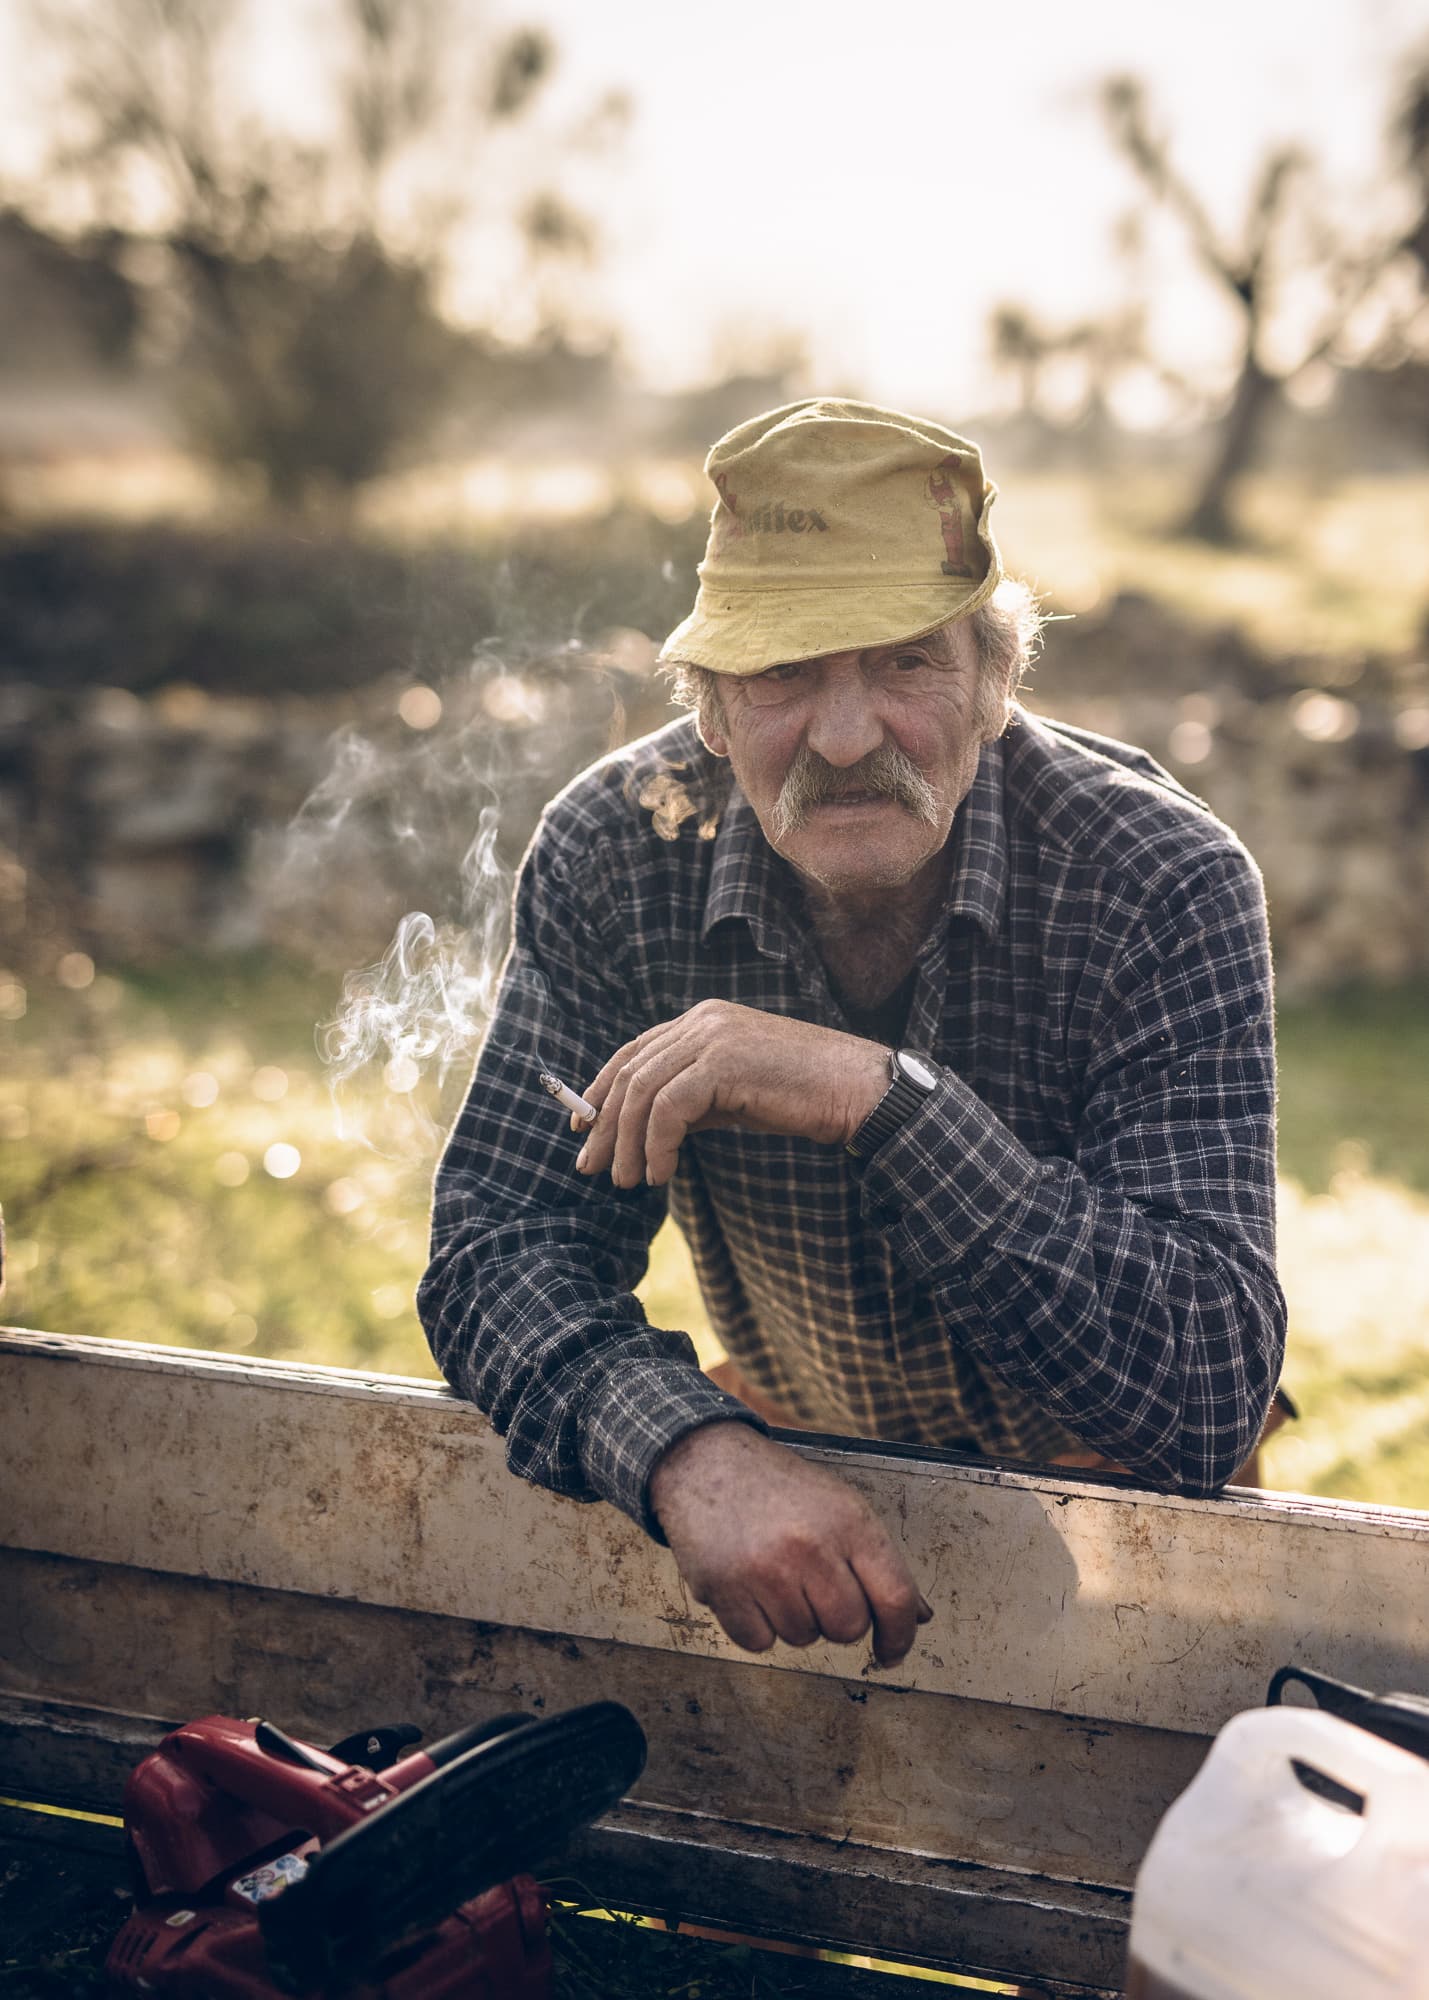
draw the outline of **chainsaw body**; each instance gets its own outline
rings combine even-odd
[[[614,1703],[599,1703],[539,1721],[511,1715],[460,1732],[425,1751],[409,1749],[420,1733],[406,1725],[352,1737],[328,1752],[292,1739],[269,1723],[211,1716],[175,1731],[131,1775],[124,1798],[125,1825],[135,1870],[136,1908],[108,1955],[107,1972],[117,1990],[168,1994],[175,2000],[273,2000],[282,1995],[349,2000],[548,2000],[551,1980],[543,1895],[527,1871],[622,1797],[643,1768],[645,1741],[632,1715]]]

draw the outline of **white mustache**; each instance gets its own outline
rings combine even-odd
[[[937,798],[930,784],[908,757],[895,744],[885,743],[856,765],[842,769],[833,766],[804,745],[797,754],[781,788],[774,810],[780,837],[787,837],[803,824],[814,807],[853,794],[886,797],[926,824],[937,824]]]

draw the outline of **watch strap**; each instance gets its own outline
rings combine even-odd
[[[935,1085],[923,1085],[906,1073],[899,1060],[901,1051],[890,1052],[890,1085],[846,1145],[846,1151],[855,1158],[866,1159],[894,1135],[926,1101]],[[926,1064],[928,1059],[919,1057],[920,1062]]]

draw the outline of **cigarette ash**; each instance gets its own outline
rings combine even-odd
[[[539,1076],[541,1087],[566,1110],[589,1122],[597,1116],[596,1107],[550,1071],[542,1069]]]
[[[339,1011],[319,1032],[341,1133],[414,1165],[429,1162],[457,1107],[472,1060],[492,1015],[508,940],[511,893],[516,867],[546,801],[583,766],[634,734],[656,727],[670,715],[662,688],[602,651],[571,644],[554,653],[482,652],[466,671],[438,683],[392,687],[332,743],[329,768],[289,828],[281,849],[266,856],[266,900],[273,934],[290,949],[330,970],[361,965],[343,976]],[[533,1088],[538,1088],[541,1022],[550,1001],[534,987],[529,996]]]

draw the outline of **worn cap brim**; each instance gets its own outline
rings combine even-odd
[[[668,636],[659,656],[662,663],[685,663],[732,675],[749,676],[785,662],[914,640],[968,615],[990,599],[1001,577],[995,568],[974,586],[906,586],[731,590],[702,584],[690,615]]]

